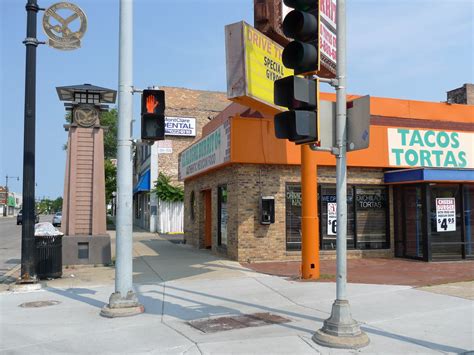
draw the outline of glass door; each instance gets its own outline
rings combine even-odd
[[[474,246],[473,242],[474,228],[474,185],[464,185],[463,192],[464,218],[464,223],[465,229],[464,234],[465,256],[467,258],[474,258]]]
[[[423,219],[423,209],[422,190],[421,186],[406,186],[403,188],[404,202],[404,206],[403,210],[405,222],[403,226],[405,239],[405,256],[415,258],[425,258],[424,252],[425,234],[423,231],[422,223]]]

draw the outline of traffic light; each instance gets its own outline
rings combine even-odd
[[[319,100],[319,80],[310,80],[300,77],[294,76],[290,76],[275,81],[274,86],[274,100],[275,104],[286,107],[290,110],[274,115],[275,133],[277,138],[283,139],[287,139],[298,144],[309,143],[318,141],[319,137],[319,121],[317,107]]]
[[[295,39],[284,48],[282,55],[282,59],[284,66],[294,70],[295,75],[303,74],[304,75],[313,74],[320,70],[319,49],[319,0],[284,0],[284,4],[294,9],[285,16],[282,25],[283,32],[288,38]]]
[[[164,113],[165,109],[165,92],[162,90],[143,90],[141,106],[141,139],[150,141],[163,140],[165,139],[165,117]]]

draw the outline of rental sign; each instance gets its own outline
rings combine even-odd
[[[440,131],[402,128],[388,128],[389,165],[394,166],[425,167],[450,168],[474,168],[474,134],[466,132]]]

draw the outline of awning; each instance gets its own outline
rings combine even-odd
[[[474,182],[474,169],[450,169],[428,168],[415,168],[413,169],[408,169],[389,171],[384,173],[384,181],[389,184],[396,183],[432,182],[454,182],[458,183],[463,182]]]
[[[134,194],[138,192],[145,191],[150,191],[150,170],[148,169],[142,174],[141,174],[137,184],[135,186],[133,190],[133,192]]]

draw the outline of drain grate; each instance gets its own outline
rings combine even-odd
[[[52,300],[49,300],[45,301],[40,301],[28,302],[20,304],[19,307],[26,308],[38,308],[42,307],[53,306],[61,303],[60,301]]]
[[[227,316],[210,319],[189,321],[188,324],[197,329],[205,333],[211,333],[251,327],[256,327],[274,324],[278,324],[292,322],[288,319],[271,313],[254,313],[254,314],[231,316]]]

